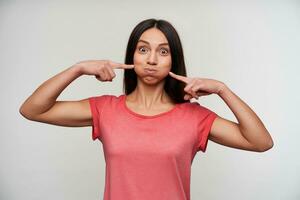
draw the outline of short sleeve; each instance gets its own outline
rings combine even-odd
[[[213,123],[214,121],[218,116],[215,112],[201,105],[198,102],[196,103],[198,107],[197,110],[197,119],[200,119],[198,120],[197,129],[197,137],[198,135],[197,142],[197,151],[200,151],[205,152],[207,147],[208,139],[209,134]]]
[[[101,137],[100,124],[101,116],[107,97],[107,95],[101,95],[103,96],[90,97],[89,100],[90,108],[92,116],[92,139],[94,140],[99,139],[101,142]]]

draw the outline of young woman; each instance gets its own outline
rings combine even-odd
[[[199,151],[205,152],[209,140],[228,147],[257,152],[264,152],[273,146],[272,138],[259,118],[250,107],[231,91],[225,83],[216,80],[196,77],[187,77],[181,43],[177,32],[169,22],[162,20],[149,19],[141,22],[135,27],[129,38],[126,54],[125,64],[118,63],[108,60],[90,60],[77,63],[43,83],[23,104],[20,109],[20,113],[27,119],[55,125],[76,127],[85,126],[92,126],[92,139],[102,141],[106,164],[105,190],[104,195],[104,200],[148,200],[168,199],[177,200],[190,200],[190,175],[191,165],[195,154]],[[100,81],[111,81],[116,76],[114,70],[124,69],[124,78],[125,94],[117,96],[111,95],[96,96],[77,101],[55,101],[60,93],[73,81],[81,75],[93,75]],[[212,111],[196,102],[190,102],[191,97],[197,99],[201,96],[215,94],[222,98],[237,118],[238,123],[222,118]]]

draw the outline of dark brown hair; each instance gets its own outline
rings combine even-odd
[[[172,64],[171,71],[176,74],[186,76],[186,71],[184,59],[183,51],[180,39],[178,34],[174,27],[168,22],[164,20],[148,19],[143,21],[136,25],[131,34],[128,42],[126,51],[125,64],[133,64],[133,58],[137,43],[140,37],[146,30],[154,27],[160,30],[164,34],[168,41],[171,53],[172,60]],[[176,103],[190,102],[190,100],[184,100],[185,91],[184,91],[185,83],[175,79],[169,75],[165,79],[164,89],[171,99]],[[123,89],[126,95],[130,94],[136,88],[137,84],[137,75],[133,69],[125,69],[124,72]]]

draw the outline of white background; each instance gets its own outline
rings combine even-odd
[[[221,199],[242,200],[293,200],[300,199],[300,189],[299,111],[300,23],[300,1],[237,1],[160,1],[75,1],[1,1],[0,3],[0,89],[1,93],[0,162],[0,200],[39,199],[48,200],[91,200],[102,199],[104,190],[105,162],[101,143],[91,139],[91,127],[77,128],[60,127],[26,120],[19,113],[19,107],[32,92],[44,81],[79,61],[91,59],[109,59],[119,62],[124,62],[126,46],[131,32],[138,22],[148,18],[164,19],[172,23],[179,33],[183,45],[188,76],[213,78],[224,82],[257,113],[273,137],[275,147],[264,153],[252,152],[230,148],[209,141],[206,153],[197,153],[192,165],[191,200],[217,200]],[[122,93],[123,71],[119,70],[113,82],[99,82],[92,76],[82,76],[69,85],[57,100],[77,100],[97,95],[108,94],[118,95]],[[211,95],[199,99],[198,101],[225,118],[236,121],[235,117],[219,96]]]

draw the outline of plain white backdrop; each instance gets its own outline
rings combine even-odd
[[[126,46],[132,29],[141,21],[148,18],[164,19],[172,23],[179,33],[183,45],[188,76],[213,78],[224,82],[257,113],[273,137],[274,147],[267,152],[259,153],[230,148],[209,141],[206,153],[199,152],[193,161],[191,184],[191,200],[217,200],[221,199],[242,200],[296,200],[300,198],[299,116],[299,110],[300,24],[300,2],[286,0],[278,1],[177,1],[75,1],[9,1],[1,0],[0,5],[0,89],[1,93],[0,162],[0,200],[36,200],[41,199],[48,200],[102,200],[105,180],[105,162],[101,143],[91,139],[91,127],[75,128],[55,126],[26,120],[19,113],[19,107],[38,86],[48,79],[79,61],[91,59],[109,59],[119,62],[124,62]],[[97,95],[108,94],[118,95],[122,93],[123,71],[118,70],[113,82],[100,82],[92,76],[82,76],[69,85],[57,100],[77,100]],[[235,121],[235,117],[219,96],[211,95],[197,100],[223,117]]]

